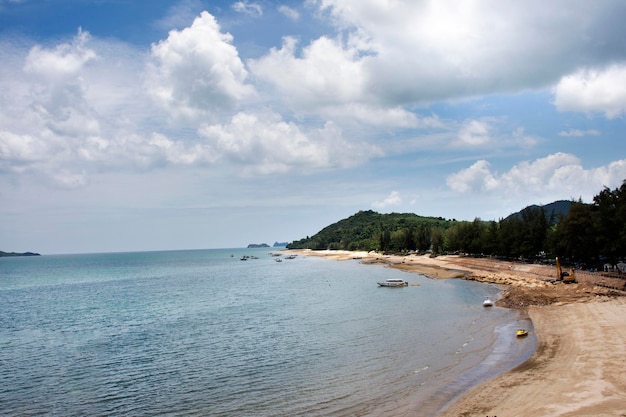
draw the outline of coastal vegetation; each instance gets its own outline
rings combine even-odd
[[[484,221],[479,218],[469,221],[460,221],[438,217],[425,217],[410,213],[395,213],[383,214],[372,211],[361,211],[347,218],[326,227],[314,235],[290,243],[287,248],[291,249],[338,250],[373,250],[391,253],[422,252],[431,251],[435,253],[464,253],[483,256],[523,259],[552,258],[557,256],[563,259],[591,266],[600,266],[606,262],[614,263],[626,257],[626,179],[619,188],[612,190],[606,187],[594,197],[589,205],[580,201],[560,201],[544,206],[530,206],[499,221]]]

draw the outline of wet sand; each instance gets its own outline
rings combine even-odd
[[[471,388],[440,413],[438,417],[507,416],[626,416],[626,302],[622,293],[586,284],[553,284],[548,282],[554,272],[552,268],[479,259],[472,259],[450,256],[432,258],[427,256],[392,256],[363,252],[333,251],[298,251],[311,256],[322,256],[332,259],[359,259],[364,263],[382,263],[392,267],[441,279],[460,277],[508,285],[500,305],[523,308],[532,320],[539,347],[530,359],[512,370]]]

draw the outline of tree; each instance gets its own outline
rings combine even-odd
[[[444,243],[444,233],[442,228],[438,227],[433,227],[431,230],[431,239],[432,251],[435,253],[440,253],[443,251]]]
[[[595,240],[594,222],[592,216],[592,206],[583,203],[580,201],[571,205],[568,215],[563,217],[557,226],[555,232],[556,246],[554,250],[556,256],[569,258],[578,261],[588,261],[598,256]]]
[[[431,247],[431,228],[422,222],[418,227],[416,239],[416,244],[415,248],[420,251],[428,251]]]

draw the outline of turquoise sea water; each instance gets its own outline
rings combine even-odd
[[[266,248],[43,256],[23,258],[0,258],[0,415],[56,415],[60,416],[111,415],[285,416],[430,416],[473,383],[521,363],[535,348],[534,338],[518,340],[511,335],[525,319],[513,310],[481,307],[484,296],[497,297],[498,287],[461,280],[436,280],[384,267],[301,256],[277,263]],[[382,288],[375,285],[378,280],[396,277],[418,285],[402,288]],[[240,261],[243,254],[259,258]]]

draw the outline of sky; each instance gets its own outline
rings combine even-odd
[[[527,206],[574,199],[589,203],[604,187],[618,188],[626,178],[626,2],[619,0],[485,1],[427,0],[175,1],[153,0],[0,0],[0,250],[49,254],[223,248],[299,240],[361,210],[408,213],[462,220],[498,220]]]

